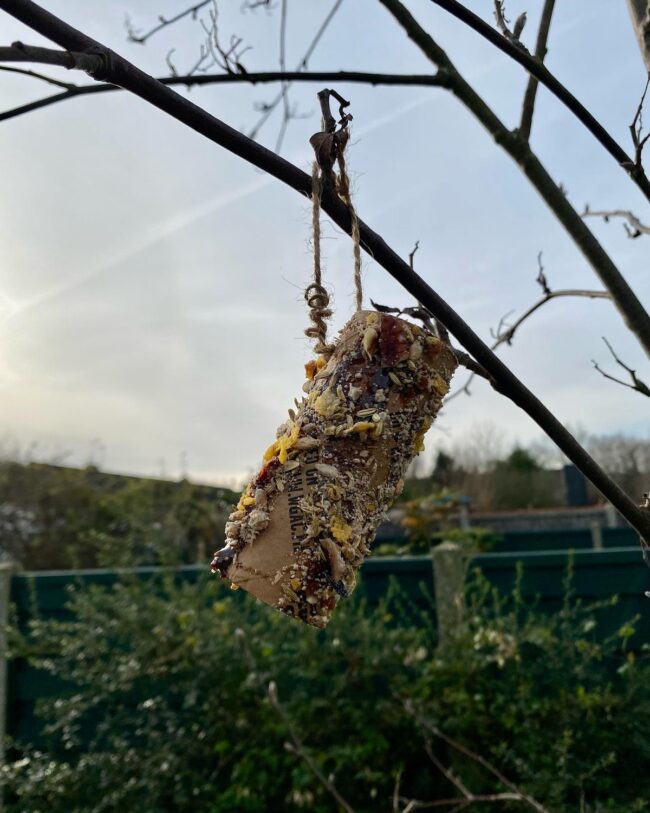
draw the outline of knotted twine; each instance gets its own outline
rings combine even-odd
[[[347,172],[344,152],[350,138],[346,120],[343,126],[338,132],[319,132],[310,139],[316,153],[316,159],[312,166],[312,220],[314,265],[313,270],[313,282],[308,285],[305,291],[305,297],[309,310],[309,316],[312,323],[304,332],[308,337],[315,340],[314,350],[327,358],[333,353],[334,345],[327,343],[327,321],[332,315],[329,295],[322,283],[320,210],[322,193],[324,184],[331,185],[348,208],[351,219],[353,247],[355,295],[356,311],[362,310],[363,297],[361,271],[361,254],[359,221],[351,198],[350,181]],[[333,171],[334,160],[340,169],[337,177]]]

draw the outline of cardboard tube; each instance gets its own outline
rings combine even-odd
[[[306,365],[305,397],[278,430],[277,439],[266,452],[263,466],[246,488],[226,527],[226,546],[215,554],[211,569],[278,610],[317,627],[325,627],[337,602],[354,588],[357,573],[388,507],[401,492],[406,471],[413,457],[423,449],[423,438],[438,411],[458,362],[448,345],[418,326],[384,313],[360,310],[342,329],[330,359],[319,359]]]

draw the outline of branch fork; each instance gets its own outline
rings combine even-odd
[[[343,112],[351,103],[334,90],[325,88],[317,94],[321,108],[324,130],[311,136],[310,143],[314,149],[316,161],[322,172],[324,180],[334,187],[336,183],[333,168],[341,152],[345,147],[349,136],[347,128],[349,123],[353,118],[352,114]],[[339,104],[339,118],[338,122],[331,113],[330,101],[333,96]]]

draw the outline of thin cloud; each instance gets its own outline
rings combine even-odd
[[[267,175],[258,178],[236,190],[220,194],[198,205],[176,213],[162,223],[151,227],[138,239],[98,262],[88,270],[55,286],[33,298],[21,303],[11,299],[11,307],[4,310],[4,300],[10,301],[6,295],[0,294],[0,316],[5,324],[15,318],[86,284],[91,280],[111,270],[165,239],[207,216],[249,196],[259,191],[270,184],[273,178]]]

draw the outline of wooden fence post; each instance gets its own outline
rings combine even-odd
[[[595,549],[603,549],[603,538],[602,527],[597,524],[592,524],[590,528],[592,543],[592,547]]]
[[[457,544],[447,540],[432,548],[433,570],[439,644],[443,645],[448,642],[462,621],[464,613],[464,585],[465,575],[462,548]]]
[[[18,569],[15,562],[0,562],[0,766],[4,766],[8,692],[7,691],[7,629],[9,614],[11,581],[13,573]],[[4,784],[0,782],[0,813],[4,810]]]

